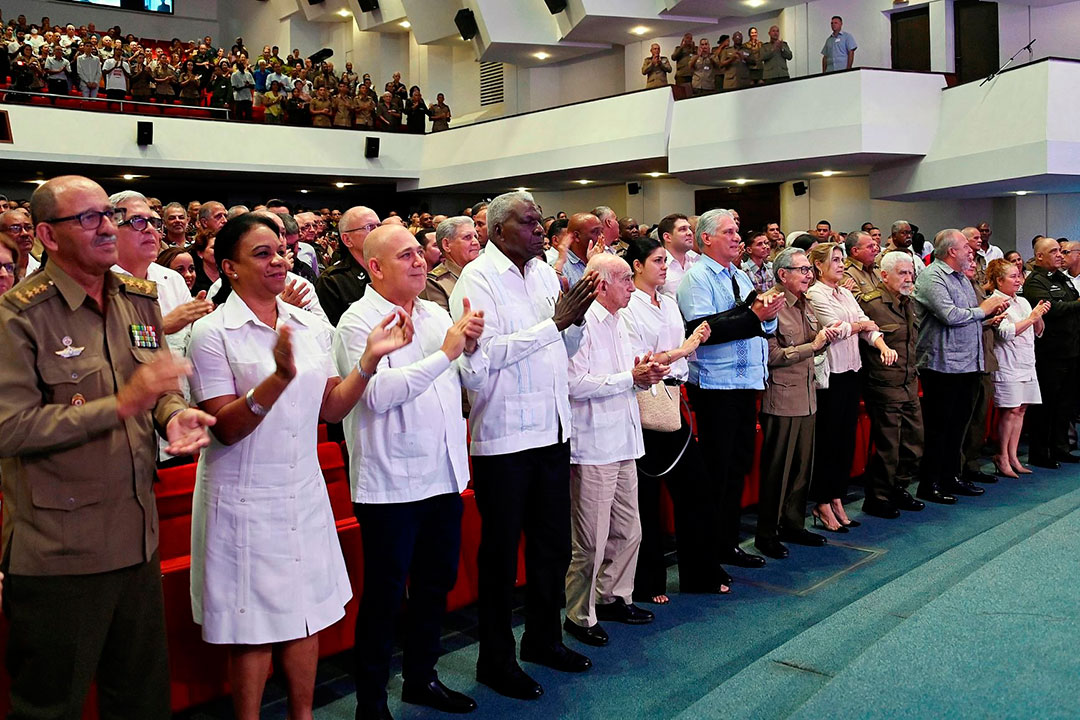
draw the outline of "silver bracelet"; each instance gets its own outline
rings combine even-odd
[[[377,368],[370,373],[366,372],[361,365],[361,360],[357,361],[356,367],[360,377],[366,381],[370,381],[373,377],[376,372],[377,372]]]
[[[259,417],[265,417],[271,409],[258,403],[254,398],[254,387],[245,394],[245,401],[248,408],[253,414]]]

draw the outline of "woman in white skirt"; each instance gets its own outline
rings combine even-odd
[[[999,408],[998,430],[1000,449],[993,459],[999,475],[1015,478],[1032,472],[1019,461],[1017,449],[1026,407],[1031,404],[1041,404],[1041,397],[1035,369],[1035,337],[1043,332],[1043,317],[1051,305],[1043,300],[1033,309],[1025,298],[1017,294],[1023,284],[1024,278],[1022,271],[1014,264],[1002,259],[995,259],[987,266],[985,291],[997,297],[1007,297],[1010,301],[1003,319],[997,327],[994,353],[1000,367],[993,375],[995,405]]]
[[[342,618],[351,590],[317,453],[317,427],[320,417],[330,422],[340,421],[359,399],[379,358],[411,340],[409,319],[390,315],[369,338],[364,357],[343,381],[331,357],[332,329],[322,319],[279,300],[286,281],[285,244],[272,220],[247,213],[230,220],[216,237],[215,250],[227,297],[216,311],[195,322],[188,351],[193,367],[190,392],[200,408],[216,417],[211,443],[199,459],[192,518],[191,594],[194,620],[202,626],[204,641],[230,646],[230,679],[236,716],[242,720],[256,720],[272,655],[285,677],[289,695],[289,718],[310,720],[318,651],[317,632]]]

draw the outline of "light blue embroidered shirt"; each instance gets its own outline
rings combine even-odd
[[[765,337],[754,337],[730,342],[700,346],[691,357],[689,363],[689,382],[705,389],[764,389],[767,376],[768,343]],[[685,274],[679,286],[676,296],[681,314],[687,322],[706,316],[730,310],[737,304],[732,290],[732,274],[738,284],[743,302],[755,289],[749,277],[733,265],[725,267],[703,253],[698,260]],[[766,335],[775,332],[778,322],[774,319],[761,324]]]
[[[826,59],[826,72],[834,72],[847,69],[847,58],[849,52],[857,49],[857,44],[854,37],[849,33],[841,31],[836,35],[830,34],[826,40],[821,53]]]

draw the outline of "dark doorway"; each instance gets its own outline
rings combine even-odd
[[[894,13],[890,16],[891,34],[892,69],[899,70],[929,72],[931,68],[929,7]]]
[[[713,188],[695,191],[695,213],[699,215],[711,209],[718,208],[733,209],[738,212],[740,220],[740,233],[745,240],[750,230],[763,230],[768,223],[780,222],[780,183],[724,188]]]
[[[955,67],[959,82],[964,83],[985,78],[999,68],[999,57],[998,10],[996,2],[985,2],[978,0],[957,0],[954,5],[955,45]]]

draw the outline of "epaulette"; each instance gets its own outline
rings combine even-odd
[[[878,288],[867,293],[861,295],[859,299],[866,302],[882,298],[882,293]]]
[[[428,278],[435,280],[449,273],[449,269],[445,265],[441,264],[431,270],[428,274]]]
[[[123,274],[117,274],[117,278],[125,292],[150,298],[156,300],[158,297],[156,281],[146,280]]]
[[[5,299],[12,303],[19,311],[24,310],[50,297],[57,292],[53,280],[43,273],[36,273],[17,285],[4,295]]]

